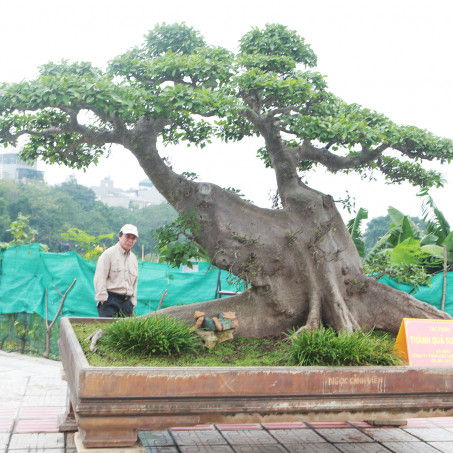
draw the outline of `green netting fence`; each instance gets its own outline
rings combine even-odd
[[[29,246],[22,245],[9,248],[0,254],[0,348],[9,350],[30,352],[30,342],[34,353],[42,353],[45,342],[45,320],[52,321],[57,313],[64,295],[69,288],[62,310],[62,315],[70,317],[98,317],[94,296],[93,280],[96,263],[82,259],[76,252],[56,253],[45,253],[38,244]],[[182,305],[214,299],[219,274],[219,270],[208,263],[197,263],[192,270],[185,267],[173,269],[170,265],[146,262],[139,262],[138,298],[135,311],[137,315],[146,314],[157,309],[165,289],[167,293],[160,308],[177,305]],[[221,289],[244,290],[233,286],[228,272],[221,270],[220,275]],[[54,339],[58,338],[58,321],[52,329],[51,353],[57,356],[58,352]]]
[[[76,252],[56,253],[44,253],[38,245],[12,247],[0,253],[0,349],[4,349],[26,353],[43,354],[46,346],[46,318],[48,325],[54,319],[59,309],[63,296],[68,290],[62,310],[62,315],[70,317],[98,317],[94,295],[93,280],[96,263],[82,259]],[[142,315],[157,309],[163,293],[167,291],[161,308],[177,305],[182,305],[214,299],[219,270],[208,263],[198,263],[196,272],[185,268],[173,269],[169,265],[139,261],[138,301],[135,314]],[[405,292],[440,309],[443,290],[443,274],[441,273],[431,278],[430,285],[416,288],[385,276],[378,281]],[[453,272],[448,272],[444,310],[453,316]],[[50,333],[50,357],[58,358],[58,317]],[[220,280],[222,289],[244,290],[242,288],[231,288],[228,271],[220,271]]]
[[[59,327],[59,321],[58,319],[49,331],[49,348],[47,351],[47,332],[45,320],[38,315],[21,312],[22,313],[0,314],[0,349],[7,351],[18,352],[22,354],[26,354],[44,356],[51,359],[58,359],[59,355],[58,347]]]
[[[428,303],[441,310],[442,297],[443,295],[443,285],[444,273],[442,272],[430,278],[429,285],[419,286],[417,288],[409,284],[403,283],[399,283],[394,279],[387,276],[382,277],[378,281],[396,289],[410,294],[417,299]],[[453,272],[447,272],[444,308],[446,312],[453,316]]]

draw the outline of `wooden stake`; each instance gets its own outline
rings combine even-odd
[[[62,298],[62,300],[55,316],[52,322],[48,325],[48,312],[47,291],[46,287],[45,294],[45,299],[46,317],[45,322],[46,320],[46,348],[44,354],[44,358],[49,358],[50,350],[50,342],[51,330],[61,311],[67,295],[77,280],[75,279],[67,290],[64,295],[57,289],[55,285],[53,285],[54,289],[59,293]]]
[[[441,310],[445,312],[445,303],[446,293],[447,273],[447,250],[446,245],[443,245],[444,257],[444,263],[443,282],[442,299],[441,306]]]
[[[166,289],[163,294],[160,300],[157,310],[158,311],[160,310],[164,299],[167,294],[167,289]]]

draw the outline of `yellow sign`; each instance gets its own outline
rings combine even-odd
[[[453,320],[422,319],[404,318],[401,325],[396,341],[394,351],[411,366],[453,366]]]

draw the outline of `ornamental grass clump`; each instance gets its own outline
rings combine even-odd
[[[363,329],[353,332],[341,332],[337,333],[330,327],[320,326],[316,329],[304,331],[292,339],[292,344],[289,351],[289,360],[291,365],[304,366],[364,366],[369,365],[390,366],[401,365],[402,361],[393,351],[394,339],[385,333],[379,334],[372,330],[364,333]],[[291,331],[288,336],[292,336]]]
[[[112,349],[137,355],[163,354],[167,355],[178,354],[185,352],[195,352],[200,344],[200,339],[194,332],[192,327],[184,322],[172,317],[154,315],[147,317],[140,317],[122,318],[118,319],[105,328],[106,334],[101,341],[108,347]]]

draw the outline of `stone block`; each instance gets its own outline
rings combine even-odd
[[[217,344],[234,339],[234,329],[231,329],[223,331],[207,331],[198,329],[194,332],[200,336],[203,342],[204,346],[210,349],[214,348]]]
[[[74,442],[77,449],[77,453],[145,453],[145,447],[138,441],[134,446],[130,447],[117,447],[85,448],[81,440],[78,432],[74,436]]]
[[[390,420],[367,420],[367,424],[368,423],[373,426],[394,426],[399,427],[408,425],[407,424],[407,420],[399,419],[392,419]]]

